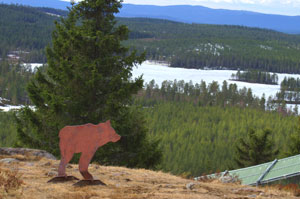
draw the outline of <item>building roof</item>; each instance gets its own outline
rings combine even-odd
[[[285,179],[296,176],[300,175],[300,155],[295,155],[297,156],[293,156],[286,158],[277,160],[277,159],[271,162],[245,168],[229,171],[222,172],[221,175],[228,175],[237,177],[241,182],[242,184],[247,185],[253,185],[264,184],[275,181]],[[217,176],[214,174],[209,176],[212,177]]]

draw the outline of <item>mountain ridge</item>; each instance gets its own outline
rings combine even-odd
[[[237,25],[242,26],[262,28],[269,29],[292,34],[300,33],[300,16],[290,16],[270,14],[266,14],[249,11],[243,11],[220,9],[213,9],[202,6],[179,5],[173,6],[164,6],[142,5],[124,4],[120,12],[115,16],[124,17],[143,17],[164,19],[173,20],[180,22],[189,23],[207,24],[222,25]]]
[[[291,34],[300,34],[300,16],[291,16],[271,14],[266,14],[257,12],[240,10],[216,9],[209,8],[204,6],[186,5],[161,6],[147,5],[123,4],[123,6],[120,11],[116,16],[121,17],[140,17],[164,19],[187,23],[209,24],[222,25],[235,25],[270,29]],[[47,7],[66,10],[71,6],[69,2],[58,0],[37,1],[35,0],[0,0],[0,3],[11,4],[16,4],[37,7]]]
[[[129,39],[123,43],[128,47],[133,46],[140,53],[146,50],[146,59],[170,62],[171,67],[200,68],[208,67],[213,68],[248,69],[258,69],[270,72],[300,73],[300,60],[299,56],[300,46],[300,35],[295,35],[287,34],[267,29],[252,28],[243,26],[217,25],[192,24],[170,21],[162,19],[140,18],[118,18],[115,19],[120,24],[128,26],[130,30]],[[43,8],[39,8],[0,4],[0,27],[5,27],[0,29],[0,56],[7,56],[9,52],[20,50],[30,52],[21,59],[26,63],[44,63],[46,59],[44,51],[45,46],[51,41],[51,33],[54,28],[54,21],[59,19],[58,15],[66,15],[66,11]]]

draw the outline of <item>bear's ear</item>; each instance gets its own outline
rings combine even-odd
[[[111,123],[109,119],[108,121],[107,119],[106,124],[109,124],[110,126]]]

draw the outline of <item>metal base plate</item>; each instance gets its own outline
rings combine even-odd
[[[57,176],[59,177],[55,177],[48,181],[47,183],[62,183],[70,181],[79,180],[79,179],[73,176]]]
[[[76,183],[72,185],[75,186],[80,187],[85,186],[90,186],[99,185],[106,186],[106,184],[100,180],[81,180]]]

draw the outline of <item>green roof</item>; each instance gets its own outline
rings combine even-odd
[[[229,174],[229,175],[238,177],[242,184],[246,185],[250,185],[263,184],[271,182],[278,180],[284,179],[300,175],[300,155],[295,155],[297,156],[294,156],[278,160],[274,160],[274,161],[258,165],[240,169],[230,171],[226,172],[222,172],[221,175],[224,175]],[[214,177],[216,175],[212,174],[214,175],[210,175],[210,177]]]

